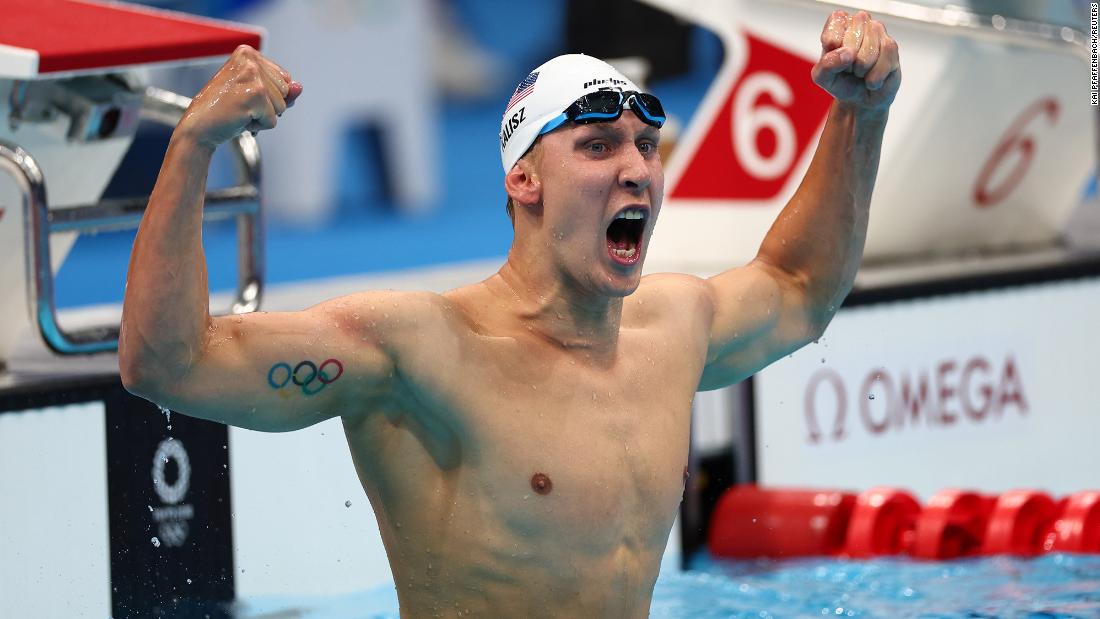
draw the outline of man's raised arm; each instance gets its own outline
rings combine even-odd
[[[852,16],[838,10],[830,16],[821,35],[822,55],[812,70],[813,80],[835,98],[818,146],[805,178],[766,236],[756,258],[747,266],[725,272],[708,280],[713,315],[707,363],[700,388],[707,389],[727,385],[747,377],[778,358],[819,337],[850,290],[862,256],[870,204],[889,107],[899,89],[901,78],[897,46],[882,26],[863,11]]]
[[[373,331],[393,326],[373,321],[364,325],[349,308],[353,300],[345,299],[323,304],[304,312],[259,314],[211,318],[208,309],[207,273],[201,240],[202,209],[208,170],[215,147],[246,130],[256,131],[273,128],[278,118],[302,91],[286,71],[251,48],[241,46],[194,99],[173,134],[133,248],[125,296],[119,347],[120,371],[124,385],[134,393],[186,414],[250,428],[273,431],[295,429],[339,414],[347,401],[369,396],[393,371],[392,360]],[[346,343],[352,336],[358,345],[349,349]]]

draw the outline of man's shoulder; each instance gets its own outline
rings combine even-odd
[[[442,325],[455,310],[452,303],[439,293],[423,291],[381,290],[367,290],[353,293],[327,300],[307,311],[338,320],[346,324],[358,325],[365,329],[391,332],[410,329],[429,329],[434,325]]]
[[[637,290],[631,297],[636,297],[640,300],[648,301],[652,298],[656,300],[668,300],[679,303],[687,301],[696,300],[709,295],[709,286],[707,280],[693,275],[680,273],[655,273],[643,277]]]
[[[326,300],[314,307],[333,313],[361,313],[365,311],[383,310],[387,308],[417,311],[428,311],[439,308],[446,302],[442,294],[426,291],[386,290],[368,290],[356,292]]]
[[[648,323],[655,319],[677,316],[683,318],[709,307],[711,296],[710,288],[706,280],[693,275],[678,273],[657,273],[643,277],[637,290],[627,298],[624,310]]]

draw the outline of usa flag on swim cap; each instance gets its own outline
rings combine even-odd
[[[533,71],[526,76],[519,84],[508,103],[505,112],[509,111],[514,105],[529,95],[533,91],[533,87],[539,74],[538,71]]]

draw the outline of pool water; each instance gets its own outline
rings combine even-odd
[[[650,617],[739,617],[864,617],[940,619],[961,617],[1100,618],[1100,556],[1057,554],[1031,559],[996,557],[938,562],[921,562],[905,559],[880,559],[861,561],[822,559],[789,561],[727,562],[697,556],[690,572],[662,574],[657,584]]]
[[[942,619],[947,618],[1100,618],[1100,555],[1052,554],[1033,559],[998,557],[937,562],[918,562],[902,559],[879,559],[864,561],[817,559],[782,561],[723,561],[700,555],[692,560],[689,571],[665,570],[656,584],[650,617],[698,619],[719,618],[853,617]],[[313,619],[397,619],[397,596],[391,585],[364,592],[331,598],[268,598],[243,602],[235,615],[243,619],[292,616]]]

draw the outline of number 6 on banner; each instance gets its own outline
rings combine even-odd
[[[1058,102],[1053,98],[1045,98],[1031,105],[1013,123],[1005,136],[992,153],[980,172],[975,185],[973,197],[978,209],[991,207],[1005,199],[1019,183],[1026,173],[1034,156],[1035,147],[1033,135],[1021,133],[1036,115],[1044,113],[1052,125],[1057,119],[1059,110]],[[990,187],[993,177],[1004,161],[1014,152],[1019,152],[1017,164],[1008,171],[998,185]]]
[[[746,171],[760,179],[769,180],[779,177],[791,166],[795,153],[795,129],[785,109],[793,102],[793,94],[787,82],[774,72],[758,72],[746,78],[735,96],[733,104],[732,127],[735,156]],[[758,133],[769,128],[775,139],[775,149],[769,158],[758,150]],[[755,105],[761,94],[767,93],[780,107],[765,104]]]
[[[692,136],[700,136],[682,151],[685,165],[671,173],[669,197],[673,200],[707,200],[714,204],[737,202],[755,206],[768,206],[770,201],[788,198],[797,164],[814,148],[816,133],[824,123],[833,99],[808,77],[814,62],[746,32],[745,64],[735,78],[718,85],[722,92],[716,96],[708,95],[703,118],[693,122]]]

